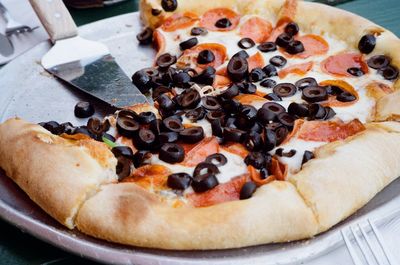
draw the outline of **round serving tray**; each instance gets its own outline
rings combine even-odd
[[[272,244],[236,249],[208,251],[169,251],[139,248],[110,243],[87,236],[76,230],[69,230],[60,225],[37,206],[8,178],[0,171],[0,217],[30,234],[65,250],[96,261],[115,264],[275,264],[296,264],[308,261],[313,264],[319,264],[315,260],[324,257],[330,257],[325,264],[351,264],[351,260],[345,247],[341,234],[342,229],[355,222],[361,222],[367,218],[373,219],[380,229],[385,227],[386,221],[379,218],[398,209],[400,204],[400,180],[395,181],[358,212],[345,221],[326,232],[312,239],[282,244]],[[96,107],[96,113],[100,116],[112,111],[101,103],[74,89],[60,82],[44,71],[40,64],[41,57],[50,49],[50,43],[44,42],[20,56],[0,70],[0,123],[8,118],[17,116],[32,122],[55,120],[61,122],[69,121],[76,125],[85,124],[87,120],[75,118],[73,111],[76,102],[83,99],[91,101]],[[126,73],[130,75],[137,70],[152,64],[154,52],[150,47],[139,46],[135,37],[141,29],[138,12],[107,19],[80,27],[79,34],[86,38],[103,42],[110,48],[111,52]]]

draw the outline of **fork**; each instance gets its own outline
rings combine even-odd
[[[12,35],[21,33],[30,32],[38,28],[38,26],[33,28],[30,27],[19,22],[18,22],[12,18],[9,12],[5,6],[0,2],[0,12],[3,16],[5,20],[6,24],[6,28],[5,32],[7,36],[11,36]]]
[[[366,264],[371,265],[375,264],[382,265],[387,264],[392,265],[396,265],[397,263],[392,256],[385,244],[380,233],[374,223],[372,223],[370,219],[367,219],[367,223],[365,227],[359,223],[343,229],[341,231],[342,236],[352,259],[355,265],[361,265]],[[355,242],[356,247],[352,246]]]

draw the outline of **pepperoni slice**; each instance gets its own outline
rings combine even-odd
[[[198,19],[197,15],[193,13],[189,12],[184,12],[186,13],[182,14],[177,13],[167,18],[161,26],[161,29],[167,32],[170,32],[189,27],[193,25]]]
[[[356,100],[348,102],[344,102],[338,101],[334,95],[330,95],[327,101],[322,103],[323,106],[338,107],[350,106],[351,105],[357,102],[359,98],[358,92],[354,89],[355,88],[345,81],[341,80],[327,80],[320,82],[319,85],[324,86],[336,86],[342,89],[343,90],[348,92],[356,97]]]
[[[340,54],[331,56],[326,59],[321,63],[321,67],[323,71],[329,74],[340,76],[346,76],[351,77],[352,75],[347,72],[347,69],[354,67],[361,68],[364,73],[368,73],[368,66],[364,61],[362,55],[357,53],[344,53]]]
[[[284,49],[280,49],[283,54],[287,57],[292,58],[300,58],[305,59],[311,57],[311,56],[322,55],[327,53],[329,49],[329,45],[326,40],[322,37],[318,35],[310,34],[299,37],[295,39],[301,41],[304,47],[304,52],[294,55],[292,55],[284,51]]]
[[[214,81],[213,86],[214,87],[219,88],[224,87],[230,84],[231,82],[229,78],[223,75],[219,75],[217,74]]]
[[[277,26],[293,21],[296,15],[297,7],[297,0],[286,0],[284,4],[281,9]]]
[[[200,68],[203,69],[209,66],[216,68],[223,64],[227,58],[227,52],[226,48],[222,45],[217,43],[204,43],[202,44],[196,45],[196,46],[190,49],[184,51],[182,55],[178,60],[177,64],[182,67],[188,66],[188,64],[192,63],[196,65]],[[213,53],[215,57],[214,61],[208,64],[197,64],[197,57],[199,53],[204,50],[209,50]]]
[[[393,91],[391,87],[385,84],[375,81],[366,86],[367,96],[369,97],[377,100],[384,96],[393,92]]]
[[[288,23],[284,23],[284,24],[278,26],[274,28],[270,35],[268,39],[269,42],[275,42],[278,36],[284,32],[284,29],[287,24]]]
[[[262,179],[259,171],[257,170],[252,166],[248,166],[247,168],[250,174],[250,177],[252,181],[256,183],[257,186],[260,186],[271,182],[276,179],[275,175],[269,175],[267,178],[263,179]]]
[[[347,123],[340,121],[310,121],[304,122],[298,132],[298,138],[303,140],[310,141],[316,141],[331,142],[339,140],[342,140],[359,132],[365,130],[364,125],[357,119]]]
[[[248,58],[248,65],[249,71],[253,70],[253,69],[258,67],[261,68],[265,66],[264,58],[260,52],[258,52]]]
[[[227,145],[224,145],[222,148],[227,151],[231,153],[235,154],[243,158],[244,158],[248,155],[249,151],[241,144],[240,143],[236,143],[232,142]]]
[[[263,42],[267,40],[271,34],[272,30],[272,24],[267,21],[259,17],[252,17],[242,24],[240,27],[239,33],[242,38],[246,38],[244,37],[250,38],[254,41],[258,43],[259,43]]]
[[[154,187],[161,188],[166,187],[167,177],[173,172],[166,167],[162,165],[152,164],[154,165],[146,165],[138,168],[132,173],[131,177],[125,178],[122,182],[134,182],[139,185],[145,188]]]
[[[304,75],[309,71],[311,70],[313,66],[313,62],[305,62],[307,63],[296,64],[285,68],[280,71],[279,70],[278,76],[282,79],[286,77],[287,75],[292,74],[300,75],[300,76]]]
[[[217,139],[214,137],[210,137],[204,139],[194,147],[185,155],[185,159],[182,163],[182,165],[190,167],[195,166],[199,163],[204,161],[209,155],[220,152],[219,151],[219,145]]]
[[[153,38],[156,51],[157,49],[157,54],[156,58],[165,51],[166,43],[165,37],[163,35],[160,31],[159,29],[156,29],[153,34]]]
[[[279,161],[279,160],[274,157],[273,156],[270,168],[271,174],[274,175],[277,180],[279,180],[284,181],[287,175],[288,170],[288,166],[280,162]]]
[[[226,183],[220,184],[214,188],[203,193],[192,193],[187,195],[187,198],[192,205],[196,207],[205,207],[221,203],[235,200],[239,200],[240,196],[240,192],[242,187],[248,179],[248,175],[242,175],[244,176],[237,177]]]
[[[269,101],[261,96],[254,94],[240,94],[235,97],[235,99],[239,101],[240,103],[249,105],[259,102],[265,102]]]
[[[240,15],[233,11],[233,10],[226,8],[216,8],[210,10],[203,14],[200,21],[200,26],[212,31],[230,31],[234,29],[238,26],[240,18]],[[219,28],[215,26],[215,25],[218,20],[225,18],[228,18],[232,25],[226,28]]]

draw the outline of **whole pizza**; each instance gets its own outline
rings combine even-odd
[[[101,239],[136,246],[167,249],[223,249],[309,238],[325,231],[354,213],[400,175],[400,95],[399,91],[400,41],[393,33],[359,16],[321,4],[291,0],[140,0],[140,9],[144,30],[136,37],[141,45],[153,44],[158,53],[153,64],[132,74],[132,82],[152,100],[154,104],[129,106],[101,119],[92,117],[82,126],[52,121],[35,124],[14,117],[0,125],[0,167],[46,212],[63,225]],[[78,117],[87,117],[93,114],[92,106],[80,101],[74,110]]]

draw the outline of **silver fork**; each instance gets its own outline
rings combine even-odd
[[[14,34],[18,34],[28,32],[30,32],[39,27],[36,27],[32,28],[17,21],[12,18],[9,12],[5,6],[0,2],[0,12],[3,16],[5,20],[6,24],[6,28],[5,32],[7,36],[13,35]]]
[[[392,265],[396,265],[397,263],[392,256],[385,244],[380,233],[375,225],[370,219],[367,219],[367,223],[366,226],[359,223],[343,229],[341,231],[342,236],[344,240],[352,259],[355,265],[362,265],[366,264],[371,265],[375,264],[382,265],[387,264]],[[353,244],[356,246],[355,248]]]

